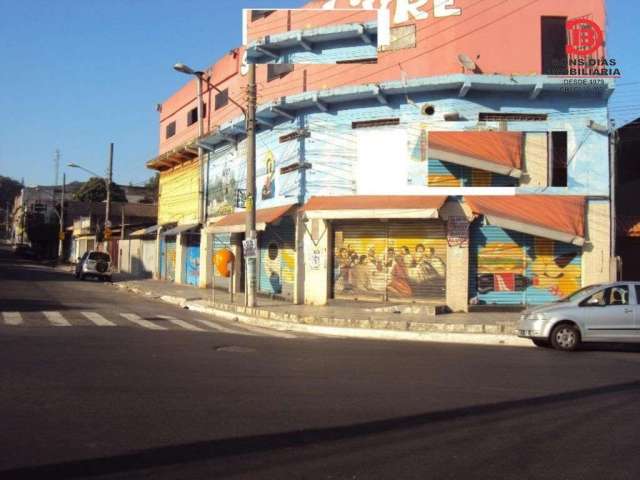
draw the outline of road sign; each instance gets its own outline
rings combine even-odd
[[[65,233],[63,232],[59,232],[59,233],[58,237],[60,241],[64,241],[65,237]]]
[[[255,239],[245,239],[247,240],[243,240],[242,245],[243,243],[243,249],[245,258],[253,258],[257,257],[257,240]]]
[[[111,228],[106,226],[104,230],[104,239],[107,240],[111,238],[112,232]]]

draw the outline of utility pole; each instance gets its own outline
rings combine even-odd
[[[246,200],[245,204],[246,212],[245,237],[248,243],[252,243],[255,248],[257,246],[256,218],[255,197],[256,199],[256,104],[257,100],[256,83],[256,65],[252,63],[249,66],[248,76],[246,124],[247,138],[247,173]],[[247,307],[256,307],[256,288],[257,290],[256,265],[257,261],[254,248],[245,250],[250,256],[245,255],[246,267],[246,287],[245,303]]]
[[[111,189],[112,177],[113,165],[114,143],[110,142],[109,159],[106,186],[106,203],[105,218],[104,227],[111,227],[110,217],[111,203]]]
[[[59,239],[58,254],[60,261],[62,261],[64,245],[64,207],[65,197],[66,179],[66,175],[67,174],[63,173],[62,180],[62,184],[60,206],[60,216],[59,221],[60,225],[59,234]]]
[[[202,226],[205,226],[206,220],[206,195],[204,194],[205,176],[206,172],[204,154],[204,149],[200,145],[200,141],[204,133],[203,104],[202,82],[203,78],[203,73],[197,71],[196,76],[196,94],[197,98],[198,132],[198,154],[200,170],[199,195],[200,204],[199,207],[199,220]]]
[[[60,157],[60,153],[59,149],[56,149],[55,152],[54,162],[55,176],[55,181],[54,185],[56,186],[58,185],[59,175]]]

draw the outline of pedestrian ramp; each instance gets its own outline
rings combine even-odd
[[[234,335],[272,337],[287,339],[298,338],[294,334],[266,329],[247,326],[233,322],[200,318],[196,316],[185,318],[163,314],[144,315],[140,313],[128,312],[104,312],[67,310],[63,311],[8,311],[0,312],[0,324],[9,327],[47,327],[58,328],[81,327],[115,328],[122,327],[133,328],[152,331],[185,331],[201,333],[212,333]]]

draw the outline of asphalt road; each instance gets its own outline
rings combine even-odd
[[[541,349],[336,339],[254,330],[137,297],[96,282],[76,282],[69,274],[17,260],[0,247],[0,479],[114,478],[123,479],[469,479],[637,479],[640,475],[640,348],[606,346],[570,354]]]

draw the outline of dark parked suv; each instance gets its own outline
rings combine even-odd
[[[111,260],[109,254],[99,251],[87,251],[83,256],[79,258],[75,270],[75,277],[83,281],[86,277],[94,277],[103,280],[112,281]]]

